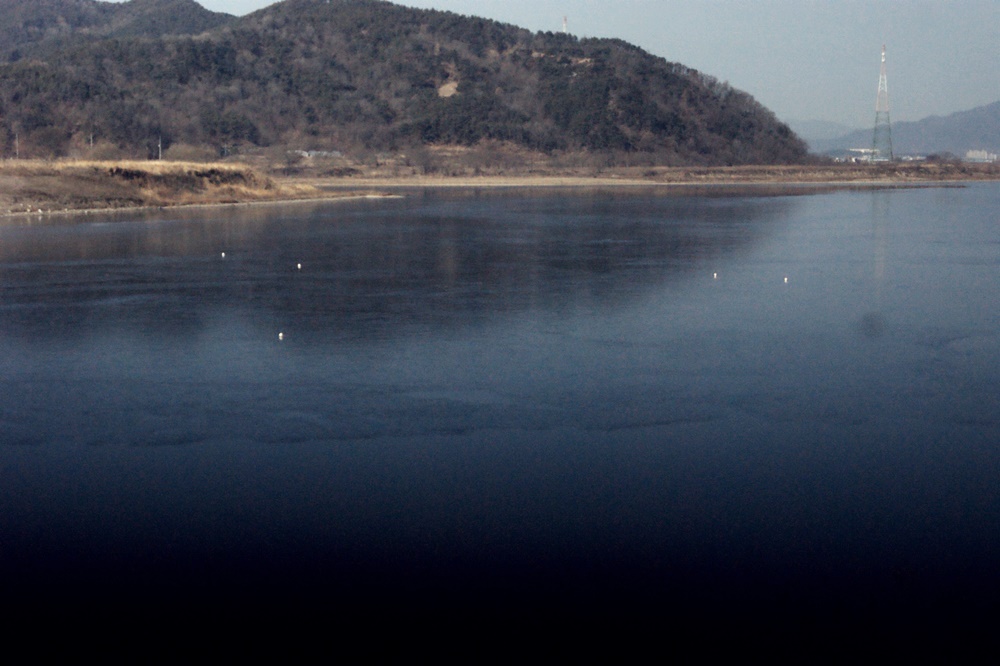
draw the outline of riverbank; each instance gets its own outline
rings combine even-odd
[[[0,164],[0,216],[140,208],[252,203],[338,197],[347,194],[326,192],[307,183],[276,179],[246,164],[143,161],[96,162],[88,161],[5,161]]]
[[[1000,180],[1000,165],[924,162],[873,164],[839,164],[778,166],[702,167],[623,167],[599,170],[579,168],[543,169],[505,174],[478,175],[462,171],[446,174],[401,173],[397,171],[355,170],[342,176],[307,171],[291,175],[268,171],[267,167],[228,162],[210,163],[148,161],[114,162],[56,161],[8,161],[0,163],[0,216],[134,208],[258,203],[368,196],[387,189],[439,187],[678,187],[707,186],[815,188],[907,186]]]
[[[832,186],[879,185],[1000,180],[1000,165],[951,162],[906,162],[877,164],[834,164],[716,167],[621,167],[610,169],[572,168],[538,168],[525,172],[479,175],[462,170],[446,173],[425,174],[373,169],[353,171],[348,175],[327,176],[320,170],[282,178],[287,181],[322,189],[334,187],[583,187],[673,185],[828,185]]]

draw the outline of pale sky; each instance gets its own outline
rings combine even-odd
[[[828,120],[854,127],[866,127],[873,122],[882,44],[886,44],[891,120],[916,120],[932,115],[944,115],[1000,100],[1000,3],[996,0],[400,0],[397,4],[450,11],[494,19],[534,30],[561,31],[563,16],[568,16],[569,31],[580,37],[617,37],[667,59],[698,69],[747,92],[784,120]],[[208,9],[239,15],[273,4],[273,0],[197,0]]]

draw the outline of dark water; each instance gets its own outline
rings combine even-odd
[[[1000,186],[987,184],[961,188],[855,191],[799,196],[666,196],[656,193],[417,193],[399,200],[7,223],[0,230],[0,558],[6,598],[17,608],[72,608],[76,612],[245,614],[382,624],[546,627],[568,619],[586,626],[812,628],[835,636],[842,626],[935,626],[944,619],[989,620],[1000,606]]]

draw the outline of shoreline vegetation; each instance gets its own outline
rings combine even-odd
[[[0,164],[0,215],[15,215],[112,210],[117,209],[243,203],[263,201],[284,201],[320,197],[324,195],[309,184],[280,182],[245,164],[154,161],[88,161],[76,160],[56,161],[8,160]]]
[[[484,188],[505,187],[655,187],[685,191],[688,186],[708,186],[813,188],[883,187],[954,184],[976,181],[1000,180],[1000,165],[950,162],[932,162],[715,167],[621,167],[605,168],[541,167],[491,174],[463,168],[423,173],[416,169],[343,168],[328,164],[303,165],[293,170],[261,164],[229,162],[115,161],[55,161],[9,160],[0,163],[0,216],[10,216],[183,206],[248,204],[393,195],[392,191],[409,188],[450,187]]]

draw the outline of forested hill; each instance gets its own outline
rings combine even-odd
[[[75,154],[99,144],[142,155],[176,144],[224,151],[285,150],[392,151],[419,145],[472,145],[493,141],[544,152],[595,152],[638,156],[663,164],[732,164],[794,162],[805,158],[805,144],[752,97],[682,65],[669,62],[619,40],[581,39],[566,34],[534,33],[510,25],[446,12],[410,9],[379,0],[286,0],[241,18],[195,11],[193,0],[133,0],[120,6],[87,0],[0,1],[17,8],[23,25],[31,24],[30,7],[40,7],[37,25],[44,25],[41,8],[75,7],[88,17],[75,22],[67,18],[42,32],[64,31],[63,38],[35,37],[29,57],[4,47],[8,61],[0,65],[0,152],[9,157],[16,147],[24,157]],[[152,37],[146,27],[157,23],[134,19],[131,31],[120,28],[122,12],[148,16],[175,4],[193,17],[185,29],[167,29]]]
[[[111,37],[162,37],[168,35],[194,35],[220,26],[237,18],[232,16],[207,10],[193,0],[133,0],[124,3],[98,2],[94,0],[0,0],[0,60],[11,61],[89,41]]]

